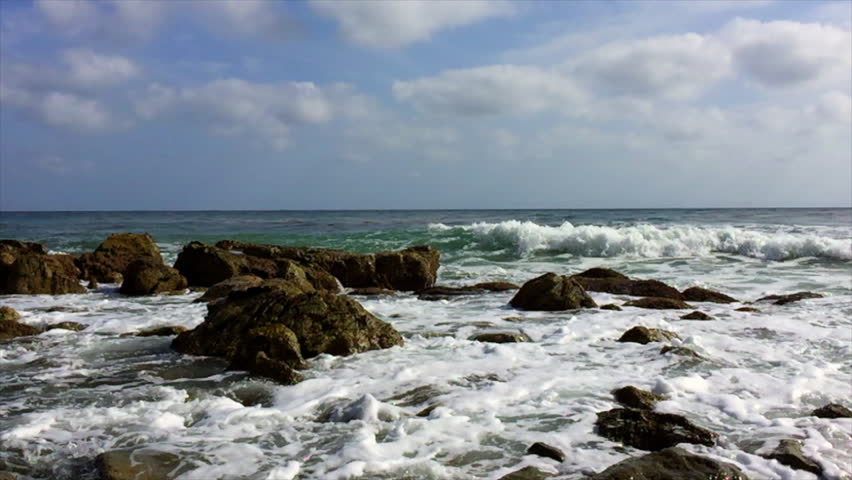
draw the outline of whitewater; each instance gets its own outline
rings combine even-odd
[[[96,479],[92,460],[103,451],[125,448],[175,461],[173,477],[182,480],[235,479],[495,479],[530,464],[555,474],[557,479],[580,479],[640,452],[595,434],[595,413],[617,407],[610,391],[629,384],[666,396],[656,410],[680,414],[720,435],[717,446],[683,445],[689,451],[738,465],[751,479],[808,480],[817,477],[760,456],[781,439],[800,439],[806,454],[822,466],[826,480],[852,478],[852,419],[825,419],[808,415],[815,407],[852,398],[852,209],[792,209],[788,210],[572,210],[361,212],[122,212],[0,213],[0,237],[42,242],[55,252],[79,253],[92,250],[112,232],[151,232],[170,265],[186,242],[228,239],[287,245],[305,245],[371,252],[428,243],[442,252],[438,284],[454,286],[490,281],[521,283],[546,272],[573,274],[595,266],[611,267],[632,277],[661,280],[680,290],[696,285],[722,291],[740,300],[734,304],[692,303],[714,321],[680,320],[684,312],[637,309],[528,312],[509,308],[512,290],[427,302],[412,294],[352,298],[403,334],[405,345],[343,357],[324,355],[310,359],[305,381],[289,387],[227,369],[224,360],[178,354],[170,349],[171,337],[135,337],[126,334],[170,324],[193,328],[203,322],[207,306],[194,302],[202,293],[125,298],[109,283],[81,295],[0,295],[0,302],[22,313],[22,323],[38,326],[73,320],[87,326],[83,331],[52,330],[26,340],[0,343],[0,468],[28,479]],[[672,343],[694,349],[705,361],[659,354],[661,344],[618,343],[614,340],[633,325],[663,328],[681,335]],[[785,305],[747,304],[763,296],[803,290],[818,292],[825,296]],[[468,340],[473,334],[494,331],[521,331],[533,341],[525,343],[491,344]],[[527,446],[541,440],[566,452],[565,463],[525,454]],[[631,297],[591,292],[597,304],[623,303]],[[756,306],[761,312],[735,311],[741,306]],[[426,417],[416,414],[438,404]]]

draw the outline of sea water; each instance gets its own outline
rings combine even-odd
[[[594,432],[595,413],[615,407],[612,390],[630,384],[667,396],[656,409],[681,415],[721,435],[717,447],[685,445],[691,451],[739,465],[752,479],[808,479],[816,477],[759,456],[786,437],[803,440],[806,454],[821,464],[830,480],[852,476],[852,419],[820,419],[808,414],[828,402],[850,403],[852,384],[852,209],[762,209],[758,210],[609,210],[245,212],[102,212],[0,213],[0,237],[43,242],[54,252],[80,253],[92,250],[112,232],[149,232],[156,238],[167,262],[172,264],[183,245],[194,239],[210,243],[223,239],[339,248],[366,253],[429,243],[442,251],[439,284],[462,285],[492,280],[521,283],[548,271],[569,275],[597,265],[613,268],[634,277],[659,279],[680,289],[697,285],[722,291],[742,301],[731,305],[696,303],[713,321],[680,320],[681,312],[625,308],[621,311],[521,312],[507,306],[513,292],[482,294],[428,302],[410,294],[356,298],[369,310],[404,334],[405,346],[344,357],[324,355],[311,359],[303,383],[288,387],[227,369],[223,360],[177,354],[170,349],[171,337],[134,337],[123,334],[165,325],[195,326],[203,321],[207,307],[193,302],[200,294],[124,298],[109,284],[83,295],[0,296],[0,303],[20,311],[24,323],[39,326],[70,320],[88,326],[83,332],[52,330],[32,338],[0,344],[0,467],[36,479],[96,479],[92,460],[103,451],[125,448],[177,456],[179,479],[493,479],[529,464],[574,480],[641,452],[606,440]],[[676,331],[685,345],[707,358],[702,361],[658,353],[662,344],[618,344],[620,334],[636,324]],[[760,303],[758,314],[733,310],[764,295],[811,290],[827,296],[782,306]],[[483,331],[523,331],[533,342],[491,345],[468,340]],[[566,452],[564,463],[524,454],[527,446],[541,440]],[[591,293],[598,304],[623,303],[627,296]],[[415,414],[433,404],[440,405],[424,418]]]

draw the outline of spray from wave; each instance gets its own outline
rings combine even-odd
[[[434,231],[449,231],[457,229],[471,233],[477,243],[486,248],[512,249],[521,255],[542,251],[565,253],[590,257],[636,256],[645,257],[683,257],[716,253],[725,253],[772,260],[786,260],[805,257],[815,257],[839,260],[852,260],[852,240],[835,238],[812,233],[765,232],[734,227],[720,227],[635,225],[618,227],[589,225],[575,226],[568,222],[558,226],[541,225],[528,221],[509,220],[497,223],[487,223],[481,222],[466,226],[452,227],[442,224],[433,224],[428,227]]]

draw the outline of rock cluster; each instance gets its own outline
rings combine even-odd
[[[163,260],[158,246],[150,234],[117,233],[110,236],[91,253],[84,253],[75,261],[80,270],[82,279],[93,280],[98,282],[119,283],[122,279],[125,271],[130,264],[137,260],[148,260],[155,264],[163,264]]]
[[[80,271],[75,265],[73,256],[62,254],[48,254],[47,249],[41,244],[8,240],[0,240],[0,294],[52,294],[85,293],[86,289],[80,284]]]

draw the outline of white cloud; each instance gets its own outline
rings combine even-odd
[[[108,129],[115,126],[115,122],[106,108],[99,102],[73,94],[54,91],[37,95],[22,89],[0,85],[0,104],[11,105],[25,110],[36,116],[49,125],[87,131],[96,131]]]
[[[266,0],[225,0],[209,1],[205,0],[192,2],[191,7],[202,14],[206,19],[208,24],[223,32],[232,32],[244,35],[258,34],[270,37],[284,37],[293,27],[292,22],[276,8],[281,4]]]
[[[75,85],[85,88],[114,85],[125,81],[137,75],[140,70],[135,63],[124,57],[113,55],[102,55],[86,49],[72,49],[64,51],[63,60],[69,69],[68,81]]]
[[[310,4],[318,12],[337,20],[343,33],[350,41],[364,46],[378,48],[395,48],[430,39],[434,33],[444,29],[468,25],[487,18],[509,15],[515,10],[509,2],[502,0],[468,0],[446,1],[420,0],[393,1],[373,0],[346,1],[324,0],[311,0]]]
[[[97,13],[96,6],[88,0],[36,0],[35,5],[54,26],[62,28],[71,33],[77,33],[88,26]]]

